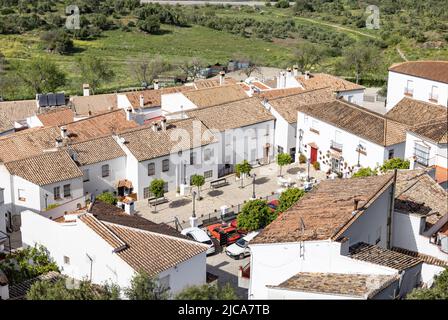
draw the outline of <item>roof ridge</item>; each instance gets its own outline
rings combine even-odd
[[[225,102],[218,104],[204,107],[200,107],[193,109],[183,111],[185,112],[193,112],[208,109],[225,105],[229,105],[235,103],[247,100],[251,100],[254,99],[260,100],[260,98],[256,96],[249,96],[229,102]],[[182,111],[178,111],[181,112],[183,112]]]
[[[309,90],[303,89],[306,90],[302,92],[289,94],[284,96],[278,97],[268,100],[270,103],[270,101],[274,101],[289,97],[294,96],[301,95],[307,93],[313,92],[326,89],[330,89],[331,91],[331,87],[329,86],[325,86],[327,87],[317,88]],[[276,88],[279,89],[290,89],[288,88]]]
[[[76,123],[80,123],[84,121],[85,121],[102,116],[116,112],[124,112],[124,109],[120,108],[118,108],[116,109],[107,111],[92,115],[85,118],[74,121],[68,123],[63,125],[58,125],[54,127],[56,127],[61,128],[59,127],[65,126]]]
[[[67,150],[65,148],[63,149],[58,149],[56,150],[48,149],[48,151],[45,151],[41,153],[35,155],[31,155],[23,158],[17,159],[11,161],[3,162],[6,164],[12,164],[17,162],[35,158],[38,158],[49,155],[49,154],[58,153],[66,153],[70,156]]]

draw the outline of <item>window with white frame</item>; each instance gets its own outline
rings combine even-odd
[[[353,95],[349,95],[351,96],[348,96],[348,102],[351,103],[353,102]]]
[[[204,178],[207,179],[212,178],[213,175],[213,171],[211,170],[207,170],[209,171],[205,171],[204,174]]]
[[[190,154],[190,165],[195,165],[196,163],[196,152],[191,151]]]
[[[208,148],[204,150],[204,161],[209,161],[213,156],[213,149]]]
[[[4,204],[4,188],[0,188],[0,205]]]
[[[71,185],[69,184],[67,184],[63,186],[64,198],[72,196],[71,195]]]
[[[70,258],[68,256],[64,256],[63,258],[64,264],[69,265],[70,265]]]
[[[438,100],[438,87],[436,86],[432,86],[431,89],[431,91],[429,99],[437,102]]]
[[[407,80],[407,82],[405,90],[405,94],[410,95],[412,96],[413,94],[414,88],[414,84],[412,80]]]
[[[430,148],[419,143],[415,142],[414,149],[414,154],[418,163],[423,165],[428,167],[429,163]]]
[[[18,200],[22,201],[26,201],[26,197],[25,190],[23,189],[18,189]]]
[[[110,168],[108,164],[104,164],[106,165],[102,165],[101,169],[102,171],[102,177],[108,177],[110,174]]]
[[[147,168],[148,172],[148,176],[156,175],[155,174],[155,163],[153,162],[150,163],[149,162]]]
[[[90,180],[89,177],[89,169],[84,169],[83,172],[83,182],[88,182]]]
[[[53,190],[54,200],[60,200],[61,198],[60,190],[60,186],[55,186]]]
[[[169,171],[169,159],[164,159],[162,162],[162,172],[166,172]]]
[[[150,198],[151,194],[150,189],[150,187],[145,187],[143,190],[143,196],[145,199]]]
[[[170,289],[170,275],[167,275],[159,279],[159,286],[161,290],[166,290]]]
[[[164,182],[164,184],[163,188],[165,193],[168,192],[168,182]]]

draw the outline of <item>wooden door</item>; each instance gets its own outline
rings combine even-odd
[[[313,163],[317,161],[317,148],[311,147],[311,154],[310,158],[312,164]]]

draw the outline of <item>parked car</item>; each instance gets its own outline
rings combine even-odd
[[[241,238],[243,236],[238,232],[237,228],[227,223],[216,223],[218,224],[214,224],[207,227],[207,234],[212,237],[218,240],[221,246],[222,245],[226,245],[231,244],[235,242]]]
[[[237,259],[242,259],[245,257],[250,255],[250,250],[248,246],[249,242],[257,235],[260,233],[258,231],[254,231],[241,238],[233,244],[226,248],[226,254],[231,257]]]
[[[272,200],[267,204],[269,209],[273,212],[275,212],[280,204],[280,201],[276,199],[275,199],[273,200]]]
[[[209,247],[206,252],[207,255],[212,254],[215,252],[215,247],[213,242],[211,239],[204,230],[201,229],[196,227],[189,227],[191,228],[186,228],[181,231],[181,235],[182,234],[195,241],[208,245]]]
[[[231,221],[230,224],[232,227],[236,228],[238,233],[242,234],[243,236],[247,234],[248,232],[245,230],[241,228],[238,228],[237,221],[237,219],[235,219]]]

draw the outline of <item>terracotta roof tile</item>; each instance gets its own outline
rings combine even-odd
[[[198,80],[193,83],[193,85],[196,89],[211,88],[221,86],[218,76],[217,78]],[[238,82],[234,79],[230,77],[225,77],[224,79],[224,83],[221,85],[231,85],[236,83]]]
[[[37,185],[46,185],[57,182],[81,177],[83,174],[66,151],[59,151],[53,152],[44,153],[40,155],[6,163],[5,166],[12,175],[18,176]]]
[[[68,108],[59,108],[43,113],[37,115],[37,116],[44,126],[53,126],[64,125],[66,124],[74,121],[74,115],[72,110]]]
[[[310,74],[310,79],[305,79],[305,75],[301,75],[296,78],[302,85],[306,90],[311,90],[321,88],[328,87],[332,89],[332,91],[339,92],[349,91],[356,90],[361,90],[365,89],[365,87],[337,77],[332,75],[320,73]]]
[[[391,71],[409,75],[431,80],[440,82],[444,83],[448,83],[448,61],[409,61],[405,62],[391,66],[388,71]]]
[[[5,115],[1,113],[0,114],[0,134],[4,132],[9,131],[14,129],[14,121],[10,119]]]
[[[298,111],[302,111],[306,106],[335,100],[335,96],[331,89],[327,88],[320,89],[307,91],[269,100],[269,104],[289,123],[297,123],[297,115]]]
[[[318,186],[299,200],[296,204],[286,211],[268,226],[256,237],[252,240],[251,244],[297,242],[297,241],[337,239],[369,206],[388,186],[393,183],[393,174],[385,174],[387,175],[363,178],[321,181]],[[354,215],[354,199],[359,200],[358,209]]]
[[[77,156],[77,161],[80,166],[96,163],[121,157],[124,157],[126,154],[118,144],[113,138],[112,136],[106,136],[85,141],[77,143],[71,145],[71,148],[76,152]]]
[[[13,285],[9,287],[9,294],[10,300],[24,300],[28,292],[33,284],[38,281],[48,281],[53,283],[64,277],[60,273],[53,271],[51,271],[44,274],[38,276],[34,278],[26,280],[20,283]]]
[[[247,98],[248,97],[244,90],[240,87],[242,86],[235,84],[237,85],[230,85],[220,86],[198,90],[184,92],[183,95],[187,97],[191,101],[199,108],[208,107],[231,102]]]
[[[192,86],[178,86],[172,87],[163,88],[156,90],[149,90],[137,91],[125,93],[126,96],[134,109],[140,109],[140,96],[143,95],[144,103],[144,108],[148,108],[159,107],[161,106],[161,96],[164,94],[169,94],[181,92],[187,92],[196,89]]]
[[[268,286],[274,288],[307,292],[321,294],[330,294],[354,297],[359,297],[367,299],[372,298],[378,293],[399,279],[398,275],[382,275],[360,274],[323,273],[300,272],[277,286]]]
[[[253,97],[233,102],[210,107],[187,111],[188,116],[197,118],[203,122],[209,129],[213,129],[221,131],[224,131],[228,129],[238,128],[251,125],[262,122],[273,120],[275,119],[271,114],[262,104],[259,98]]]
[[[295,87],[293,88],[275,89],[262,91],[256,96],[258,96],[262,98],[268,99],[268,100],[277,98],[289,96],[294,94],[298,94],[306,91],[306,90],[300,87]]]
[[[442,106],[429,103],[405,97],[401,100],[390,110],[385,114],[386,117],[395,121],[411,126],[415,126],[419,124],[422,124],[448,117],[448,111],[447,107]]]
[[[8,101],[0,102],[0,114],[4,115],[8,119],[11,121],[16,121],[23,120],[36,114],[38,110],[36,100],[20,100],[16,101]]]
[[[102,238],[112,247],[114,252],[121,250],[127,247],[126,242],[122,240],[119,236],[109,229],[104,223],[97,219],[91,214],[84,214],[79,217],[81,221],[94,231]]]
[[[410,129],[410,131],[419,135],[422,137],[429,139],[438,144],[444,144],[448,143],[448,122],[447,118],[443,118],[439,120],[434,120],[427,123],[418,125]]]
[[[114,93],[110,94],[104,94],[85,96],[75,96],[70,99],[70,103],[74,110],[77,115],[89,115],[89,111],[93,115],[104,112],[113,110],[118,108],[117,101],[117,94]]]
[[[425,263],[442,267],[447,267],[448,269],[448,261],[445,261],[432,256],[421,253],[420,253],[406,249],[395,247],[393,247],[392,250],[400,253],[403,254],[419,259]]]
[[[352,259],[359,260],[380,265],[391,268],[401,271],[415,266],[423,262],[420,259],[394,251],[382,248],[378,246],[360,242],[350,247],[350,256]]]

